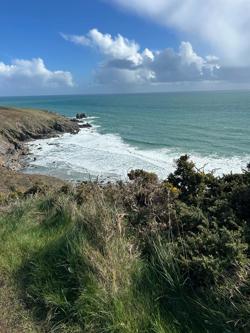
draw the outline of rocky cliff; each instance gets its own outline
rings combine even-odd
[[[29,140],[46,138],[56,136],[63,133],[71,133],[75,134],[79,132],[79,126],[77,122],[74,122],[67,118],[51,112],[41,110],[21,109],[5,107],[0,107],[0,167],[4,167],[13,170],[17,170],[21,165],[21,156],[27,154],[27,148],[24,143]]]

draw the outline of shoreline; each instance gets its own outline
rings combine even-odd
[[[25,144],[32,140],[52,138],[64,133],[69,133],[76,134],[79,132],[80,128],[79,124],[63,116],[45,110],[23,109],[4,107],[0,107],[0,166],[5,167],[10,170],[19,170],[22,165],[22,156],[28,155],[29,149]]]
[[[142,150],[128,144],[118,135],[110,133],[102,134],[95,130],[95,124],[90,132],[81,129],[92,127],[91,117],[87,117],[85,113],[79,113],[70,118],[45,110],[21,109],[0,106],[0,168],[3,167],[10,171],[15,171],[27,175],[55,177],[63,181],[69,181],[75,183],[92,179],[104,182],[126,180],[129,170],[141,169],[150,172],[156,173],[159,178],[163,180],[174,170],[175,162],[179,156],[188,154],[197,166],[207,172],[214,171],[217,176],[231,173],[241,173],[247,164],[246,158],[240,159],[240,155],[234,158],[213,156],[204,156],[190,152],[169,150]],[[8,115],[8,121],[4,125],[3,114]],[[57,144],[47,143],[52,141]],[[74,139],[74,133],[78,135]],[[51,148],[58,145],[59,148]],[[226,161],[228,167],[224,167]]]
[[[22,169],[27,165],[25,158],[31,153],[27,144],[34,140],[54,138],[66,133],[77,135],[82,127],[91,127],[91,125],[84,122],[85,114],[76,115],[76,118],[70,119],[52,112],[43,110],[29,109],[23,109],[0,106],[0,170],[1,174],[0,181],[0,192],[13,192],[13,189],[18,192],[25,192],[27,189],[40,182],[46,185],[55,186],[65,184],[64,180],[57,177],[35,174],[22,173]]]
[[[83,130],[76,136],[65,134],[56,138],[34,141],[30,146],[31,155],[28,157],[29,167],[23,171],[29,173],[36,174],[40,173],[55,176],[67,180],[75,182],[90,180],[91,179],[101,181],[114,181],[127,180],[127,175],[130,170],[141,169],[150,172],[156,173],[161,180],[166,179],[169,174],[175,170],[175,162],[180,156],[188,154],[197,167],[207,172],[213,171],[216,176],[223,176],[223,174],[238,173],[242,173],[242,171],[250,160],[248,156],[232,156],[204,155],[194,152],[188,152],[175,149],[141,149],[128,143],[118,134],[101,132],[93,123],[93,129],[89,130]]]

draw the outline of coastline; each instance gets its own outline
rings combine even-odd
[[[143,96],[138,95],[125,97],[119,96],[88,97],[81,96],[23,97],[0,99],[0,105],[24,108],[44,109],[53,111],[70,118],[75,117],[76,113],[84,111],[90,116],[87,120],[94,126],[91,130],[83,130],[76,136],[69,134],[64,134],[56,138],[37,140],[27,144],[31,154],[23,159],[30,164],[26,167],[21,172],[51,175],[68,180],[89,180],[89,174],[93,178],[118,180],[126,178],[129,170],[134,169],[141,169],[154,172],[162,179],[175,170],[175,162],[181,155],[188,154],[199,169],[205,167],[206,172],[214,171],[216,175],[221,176],[231,173],[241,173],[250,160],[249,131],[249,114],[244,106],[249,104],[250,98],[247,94],[225,94],[212,97],[205,93],[200,96],[183,94],[177,99],[175,95],[157,97],[153,95]],[[237,103],[239,110],[234,109]]]
[[[33,140],[57,137],[62,134],[66,133],[77,134],[82,126],[79,122],[51,112],[43,110],[26,109],[22,109],[0,106],[0,170],[1,174],[0,181],[0,192],[25,192],[35,184],[42,183],[45,185],[54,186],[65,184],[63,180],[57,178],[44,175],[35,175],[25,174],[20,171],[26,164],[25,158],[29,153],[29,148],[27,143]]]
[[[171,315],[171,330],[177,322],[178,333],[186,329],[191,332],[211,331],[215,327],[218,331],[243,332],[249,322],[248,289],[244,287],[249,281],[249,259],[248,255],[249,239],[244,235],[249,235],[249,202],[250,166],[241,174],[230,174],[218,177],[197,168],[187,155],[181,156],[176,162],[176,170],[162,181],[156,174],[138,169],[128,173],[129,182],[108,183],[106,187],[97,182],[83,182],[74,186],[58,178],[14,172],[28,152],[24,145],[32,139],[55,137],[63,133],[78,133],[78,120],[72,120],[42,111],[29,111],[27,120],[23,116],[26,110],[5,110],[8,122],[1,122],[0,147],[6,151],[5,166],[0,167],[0,236],[1,240],[0,281],[0,329],[15,332],[27,332],[27,327],[32,327],[30,332],[43,332],[45,326],[48,332],[56,327],[62,332],[82,332],[88,324],[93,332],[109,331],[110,318],[116,318],[111,327],[116,327],[125,320],[135,323],[133,331],[153,332],[159,317],[165,327],[170,324],[168,318],[157,316],[168,311]],[[169,290],[172,296],[162,303]],[[125,310],[117,313],[117,308],[114,304]],[[70,151],[63,145],[63,153]],[[42,317],[36,317],[33,313],[40,313]],[[85,160],[86,155],[79,149]],[[233,296],[228,301],[228,293]],[[86,307],[92,311],[85,312]],[[104,313],[100,321],[100,313]],[[205,318],[212,318],[209,322]]]
[[[21,157],[28,154],[28,147],[24,144],[31,140],[44,139],[58,136],[59,134],[68,133],[76,134],[79,132],[80,128],[79,124],[67,118],[52,112],[42,110],[24,109],[20,109],[0,106],[0,166],[5,167],[11,170],[19,170],[22,165]]]

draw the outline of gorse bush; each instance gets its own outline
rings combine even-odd
[[[34,187],[23,196],[9,202],[11,209],[0,216],[0,276],[15,288],[16,296],[25,306],[29,320],[37,324],[39,332],[123,332],[167,333],[184,332],[250,332],[249,244],[250,202],[250,173],[248,168],[242,174],[217,177],[197,169],[187,156],[182,156],[177,162],[177,170],[161,183],[156,175],[140,170],[132,171],[128,176],[131,181],[102,185],[87,182],[75,187],[67,185],[51,193],[39,187]]]

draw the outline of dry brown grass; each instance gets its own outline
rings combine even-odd
[[[62,186],[66,183],[64,181],[57,178],[43,175],[36,175],[24,174],[8,170],[8,169],[0,167],[0,197],[2,193],[6,194],[16,192],[17,194],[26,192],[27,190],[31,188],[35,185],[41,185],[49,188],[50,189],[54,189],[58,187]]]
[[[55,123],[61,126],[62,130],[66,131],[73,132],[78,130],[78,125],[70,121],[70,120],[55,113],[47,112],[49,111],[26,109],[20,109],[4,107],[0,107],[0,133],[4,136],[10,137],[9,135],[22,139],[20,136],[23,132],[27,132],[32,137],[34,137],[58,130],[60,132],[59,126],[56,130]]]

